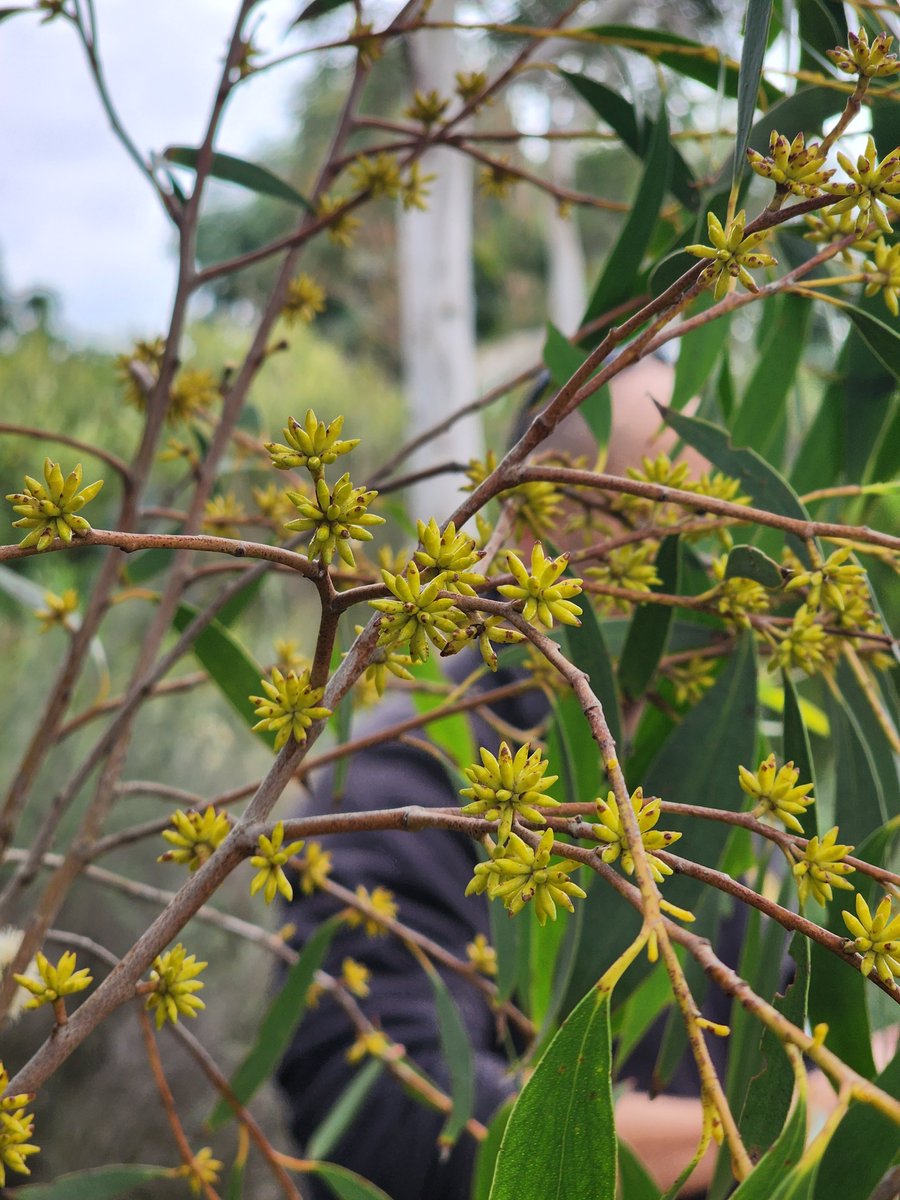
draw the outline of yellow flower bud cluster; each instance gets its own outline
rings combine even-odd
[[[855,74],[866,78],[887,76],[896,73],[900,67],[896,54],[888,53],[894,39],[885,32],[879,33],[870,46],[866,29],[862,26],[857,34],[850,32],[848,36],[849,47],[839,47],[826,51],[826,55],[838,69],[848,74]]]
[[[360,1062],[368,1056],[381,1059],[387,1056],[393,1045],[387,1035],[380,1029],[374,1028],[359,1033],[356,1039],[346,1053],[347,1061],[353,1064]]]
[[[80,596],[75,588],[66,588],[61,596],[49,591],[44,593],[44,603],[47,608],[35,610],[34,615],[41,624],[41,632],[46,633],[57,624],[65,629],[70,631],[76,626],[70,619],[77,610]]]
[[[460,809],[463,814],[482,816],[487,820],[498,821],[497,837],[500,847],[509,839],[514,819],[519,818],[543,824],[547,821],[537,806],[550,807],[558,806],[559,802],[545,793],[557,781],[558,776],[545,776],[548,765],[539,747],[531,753],[529,744],[523,745],[514,755],[505,740],[500,746],[496,757],[484,747],[480,748],[481,765],[475,764],[464,769],[471,786],[461,790],[460,794],[470,799],[470,803]]]
[[[891,235],[892,229],[887,212],[900,215],[900,145],[879,161],[873,137],[868,136],[865,153],[857,156],[855,162],[840,151],[837,155],[838,161],[850,179],[846,181],[828,182],[822,190],[841,198],[829,211],[836,215],[851,211],[856,211],[855,229],[860,233],[865,231],[870,221],[874,221],[883,234]]]
[[[853,885],[844,877],[856,869],[842,860],[854,849],[852,845],[837,845],[838,827],[834,826],[821,839],[817,836],[811,837],[802,853],[795,847],[791,847],[790,852],[793,862],[792,871],[796,880],[801,904],[805,904],[811,894],[823,907],[833,896],[832,888],[853,890]]]
[[[611,586],[648,593],[661,582],[656,570],[653,560],[658,550],[658,543],[650,540],[639,543],[629,543],[608,551],[599,565],[587,568],[585,574],[601,586]],[[633,606],[633,602],[616,597],[605,597],[601,594],[599,600],[600,611],[628,612]]]
[[[271,457],[273,466],[280,470],[306,468],[315,479],[323,475],[325,466],[333,464],[339,456],[351,452],[359,443],[359,439],[340,439],[345,417],[339,416],[327,425],[318,419],[312,409],[308,409],[302,424],[290,416],[283,432],[287,444],[266,443],[265,448]]]
[[[847,948],[859,952],[863,957],[861,968],[863,975],[868,976],[874,969],[881,980],[889,984],[895,976],[900,976],[900,913],[893,917],[891,896],[884,896],[873,914],[861,893],[856,893],[856,916],[844,910],[841,917],[855,940],[847,944]]]
[[[510,914],[515,915],[533,900],[536,917],[542,927],[548,919],[556,920],[558,904],[570,911],[574,911],[572,897],[584,898],[586,894],[583,889],[569,879],[568,872],[563,868],[549,866],[554,839],[552,830],[548,829],[542,836],[536,850],[515,833],[511,833],[507,841],[495,847],[491,859],[476,866],[474,875],[466,890],[466,895],[486,893],[489,899],[500,899]]]
[[[359,998],[365,998],[370,992],[369,982],[371,973],[365,965],[350,957],[346,957],[343,961],[340,979],[345,988],[353,995]]]
[[[683,835],[679,832],[655,830],[661,813],[660,800],[656,797],[645,800],[642,788],[638,787],[631,795],[630,800],[637,821],[650,870],[656,882],[661,883],[666,875],[672,875],[672,868],[652,852],[669,847]],[[622,868],[629,874],[634,873],[634,861],[627,840],[624,827],[614,794],[610,791],[605,802],[599,797],[596,802],[599,821],[592,826],[595,838],[606,844],[600,855],[607,864],[621,858]]]
[[[169,424],[188,423],[198,416],[204,414],[221,399],[221,390],[212,372],[205,368],[184,368],[177,375],[171,386],[166,414],[166,420]]]
[[[147,393],[152,389],[158,379],[165,351],[165,338],[159,337],[152,340],[139,340],[135,342],[130,352],[118,355],[115,360],[115,368],[124,389],[126,400],[141,412],[145,411]]]
[[[579,626],[581,610],[570,598],[581,593],[582,579],[567,579],[557,582],[567,566],[569,555],[564,553],[555,559],[548,559],[539,541],[532,549],[529,571],[513,551],[507,552],[507,563],[516,583],[500,585],[498,592],[509,600],[521,601],[521,612],[525,620],[536,621],[551,629],[556,619],[565,625]]]
[[[453,579],[448,572],[441,572],[424,585],[416,561],[409,561],[404,573],[394,574],[382,568],[381,577],[394,599],[383,598],[370,601],[370,605],[383,614],[380,624],[378,646],[408,645],[411,658],[414,662],[425,661],[430,655],[429,643],[442,652],[447,645],[449,637],[468,621],[467,615],[457,608],[452,597],[440,594]]]
[[[498,969],[497,951],[488,943],[486,936],[482,933],[478,933],[472,941],[466,945],[467,956],[472,967],[481,974],[488,976],[496,976]]]
[[[173,862],[187,865],[191,872],[196,871],[212,854],[225,839],[230,829],[230,820],[226,813],[217,811],[213,806],[208,806],[203,813],[193,810],[176,810],[170,819],[172,827],[162,832],[162,837],[175,848],[160,855],[157,862]]]
[[[20,547],[35,547],[39,552],[47,549],[57,537],[67,544],[71,543],[74,536],[84,536],[92,528],[82,516],[77,515],[80,509],[97,495],[104,483],[100,480],[79,491],[82,480],[82,467],[80,462],[65,478],[58,463],[47,457],[44,462],[44,484],[29,476],[25,475],[25,491],[5,496],[21,519],[13,521],[13,527],[31,530],[20,543]]]
[[[274,826],[271,837],[264,834],[259,835],[257,845],[257,853],[251,857],[250,864],[258,870],[251,883],[250,890],[251,896],[262,890],[266,904],[270,905],[279,893],[289,903],[293,897],[293,888],[284,871],[284,865],[303,848],[304,842],[300,840],[284,845],[284,822],[280,821]]]
[[[209,965],[205,962],[198,962],[195,955],[187,955],[183,945],[179,942],[172,950],[164,952],[155,959],[150,974],[150,981],[153,989],[147,997],[146,1008],[154,1013],[157,1030],[167,1021],[177,1023],[178,1015],[193,1018],[206,1006],[195,993],[202,989],[205,984],[196,977]]]
[[[370,893],[366,887],[360,884],[355,890],[356,896],[360,903],[360,908],[348,908],[344,913],[344,920],[349,927],[362,927],[369,937],[383,937],[387,932],[384,920],[394,920],[398,913],[398,907],[390,890],[381,886],[376,886]]]
[[[708,234],[712,245],[694,244],[685,247],[686,252],[703,259],[711,260],[699,277],[702,282],[713,288],[715,301],[722,300],[732,288],[736,279],[749,291],[756,292],[758,288],[749,271],[777,265],[777,259],[766,253],[758,253],[757,249],[767,237],[767,231],[759,231],[745,236],[746,214],[742,209],[724,228],[715,213],[707,212]]]
[[[304,857],[299,865],[301,891],[306,895],[310,895],[318,888],[322,888],[328,879],[332,866],[332,857],[330,852],[323,849],[320,843],[315,841],[307,841]]]
[[[804,829],[798,819],[814,801],[814,797],[807,794],[812,790],[812,783],[798,785],[799,771],[790,761],[777,770],[774,752],[763,760],[755,774],[742,765],[738,767],[740,788],[755,801],[752,814],[756,818],[768,817],[776,819],[789,829],[802,835]]]
[[[816,618],[816,614],[806,605],[802,605],[794,615],[791,624],[786,630],[774,630],[774,651],[768,665],[769,673],[779,669],[788,670],[798,668],[811,675],[828,668],[839,653],[840,648],[837,637],[827,634],[823,626]]]
[[[0,1187],[6,1184],[6,1169],[25,1175],[31,1174],[25,1159],[40,1151],[39,1146],[30,1142],[34,1129],[34,1115],[26,1112],[26,1107],[34,1097],[29,1093],[20,1093],[0,1099]],[[9,1084],[9,1075],[4,1065],[0,1062],[0,1093],[5,1092]]]
[[[675,703],[679,706],[694,706],[715,682],[715,659],[701,656],[695,656],[686,662],[673,664],[665,669],[664,674],[670,681],[673,687]]]
[[[289,281],[281,314],[289,326],[298,323],[311,324],[319,314],[325,311],[326,303],[326,292],[309,274],[303,273]]]
[[[35,957],[35,962],[40,978],[36,979],[26,974],[17,974],[13,976],[17,983],[31,993],[31,997],[23,1007],[27,1009],[34,1009],[48,1003],[54,1004],[65,996],[77,993],[89,987],[93,979],[87,968],[76,970],[76,954],[70,950],[63,953],[55,966],[39,951]]]
[[[288,491],[287,495],[299,513],[299,517],[285,524],[285,529],[297,532],[312,532],[308,550],[309,558],[319,558],[330,565],[335,553],[351,568],[356,566],[350,540],[369,541],[373,537],[369,527],[382,525],[385,519],[366,510],[377,495],[376,491],[353,486],[349,473],[345,473],[331,489],[322,476],[315,480],[315,500],[298,491]]]
[[[834,175],[834,170],[825,170],[825,157],[817,142],[805,147],[803,132],[797,134],[792,142],[773,129],[770,135],[769,156],[764,156],[751,149],[747,149],[747,159],[754,172],[774,182],[779,190],[789,192],[802,197],[810,198],[819,195],[822,187]]]
[[[419,122],[428,129],[442,118],[450,103],[448,99],[443,97],[434,89],[426,92],[416,89],[412,103],[405,109],[405,114],[409,119]]]
[[[718,584],[712,595],[712,602],[725,621],[739,628],[751,628],[750,615],[765,612],[770,608],[770,596],[766,589],[757,581],[737,576],[725,578],[727,563],[727,555],[722,555],[712,562],[712,573]]]
[[[807,588],[806,605],[810,610],[818,610],[822,604],[840,613],[845,610],[845,591],[850,585],[854,585],[864,578],[865,573],[862,567],[855,563],[847,562],[852,552],[852,547],[842,547],[834,551],[821,565],[794,574],[785,587],[786,592]]]
[[[233,491],[229,490],[211,498],[204,506],[204,516],[201,529],[217,537],[240,538],[240,523],[247,520],[246,510]]]
[[[173,1177],[186,1178],[192,1195],[199,1196],[203,1191],[205,1185],[215,1186],[223,1166],[223,1162],[215,1158],[210,1147],[203,1147],[194,1155],[189,1163],[185,1163],[173,1171]]]
[[[268,731],[276,733],[274,748],[279,751],[292,736],[299,744],[306,740],[307,730],[314,721],[323,720],[331,715],[331,710],[319,705],[325,689],[311,687],[309,671],[298,674],[290,669],[285,675],[276,667],[271,670],[271,682],[263,678],[260,682],[266,696],[249,696],[250,701],[256,705],[255,715],[261,718],[253,727],[253,731]]]

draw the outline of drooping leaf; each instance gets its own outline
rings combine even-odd
[[[748,0],[744,23],[744,34],[738,84],[738,102],[737,125],[734,156],[733,183],[738,180],[744,165],[744,157],[758,101],[763,62],[766,53],[773,0]]]
[[[354,1075],[350,1082],[340,1094],[320,1123],[306,1141],[306,1154],[313,1159],[321,1159],[328,1156],[350,1126],[384,1069],[384,1062],[377,1058],[370,1058]]]
[[[623,692],[635,700],[642,696],[654,674],[660,659],[665,651],[675,611],[673,607],[651,603],[636,606],[620,661],[618,675]],[[651,590],[677,595],[680,588],[681,562],[681,545],[679,537],[671,536],[664,540],[657,555],[656,566],[660,582]]]
[[[594,110],[602,120],[609,124],[625,145],[643,160],[655,132],[655,123],[647,117],[640,122],[634,108],[620,93],[585,75],[563,70],[561,74]],[[683,205],[690,209],[696,209],[700,199],[700,190],[695,182],[690,168],[674,144],[670,148],[670,172],[669,185],[672,192]]]
[[[316,211],[304,196],[291,185],[263,166],[226,153],[215,152],[212,156],[209,174],[222,181],[232,183],[256,193],[284,201],[312,213]],[[170,146],[163,153],[163,158],[169,162],[196,171],[199,155],[198,149],[184,146]]]
[[[246,1158],[235,1160],[230,1171],[224,1200],[243,1200],[244,1194],[244,1185],[246,1165]]]
[[[26,1184],[15,1189],[15,1195],[31,1200],[110,1200],[134,1194],[134,1190],[153,1180],[170,1177],[172,1173],[171,1168],[158,1166],[137,1164],[111,1165],[63,1175],[48,1183]]]
[[[807,344],[806,331],[812,311],[810,302],[802,297],[787,294],[777,298],[767,316],[766,328],[768,332],[760,351],[757,364],[739,404],[732,425],[732,443],[739,446],[750,446],[772,466],[781,468],[786,440],[785,405]]]
[[[605,44],[612,44],[644,54],[648,57],[669,67],[679,73],[706,85],[716,93],[721,86],[728,98],[737,99],[740,69],[736,62],[711,45],[706,45],[661,29],[643,29],[631,25],[609,25],[594,26],[587,30]],[[767,103],[772,103],[783,95],[777,88],[763,81],[760,86]]]
[[[568,658],[586,672],[589,677],[592,689],[602,704],[604,715],[617,746],[621,746],[621,715],[612,664],[603,629],[592,607],[585,603],[582,613],[580,626],[566,626],[564,630],[564,643]]]
[[[887,796],[894,798],[895,808],[898,791],[895,761],[889,747],[884,765],[884,781],[876,759],[877,750],[884,737],[852,672],[842,663],[838,671],[839,686],[846,686],[849,694],[839,693],[833,697],[829,713],[834,745],[835,771],[835,801],[834,820],[840,827],[843,839],[858,845],[887,821]],[[883,783],[888,785],[887,794]]]
[[[452,1108],[438,1139],[440,1146],[449,1148],[453,1146],[471,1115],[475,1099],[474,1067],[472,1046],[456,1004],[441,976],[428,959],[423,955],[419,961],[428,978],[433,990],[442,1053],[450,1075]]]
[[[563,1023],[517,1099],[504,1132],[489,1200],[545,1200],[552,1196],[565,1196],[567,1200],[615,1200],[616,1150],[610,1067],[609,993],[593,988]]]
[[[503,1135],[515,1101],[509,1100],[493,1117],[488,1128],[488,1135],[479,1145],[476,1152],[476,1159],[473,1180],[471,1200],[488,1200],[493,1179],[496,1161]]]
[[[620,1200],[660,1200],[660,1189],[650,1177],[638,1159],[625,1143],[618,1141],[618,1152]]]
[[[260,1024],[252,1047],[230,1080],[231,1089],[242,1104],[246,1104],[263,1082],[268,1079],[283,1055],[307,1008],[309,989],[333,938],[344,923],[339,914],[320,925],[304,947],[297,960],[291,967],[280,990],[268,1007]],[[223,1124],[233,1113],[224,1099],[219,1099],[208,1120],[209,1127],[214,1130]]]
[[[238,713],[246,724],[251,727],[257,722],[249,696],[260,692],[260,681],[264,673],[253,660],[247,651],[227,628],[214,620],[195,638],[192,648],[196,657],[226,699]],[[201,611],[191,605],[181,602],[173,618],[173,626],[182,633]],[[274,742],[274,735],[261,731],[258,735],[271,747]]]
[[[636,197],[617,240],[605,263],[603,272],[589,300],[582,322],[586,324],[631,297],[644,258],[654,232],[668,183],[670,141],[665,109],[661,102],[652,140],[648,148],[644,170],[636,193]]]
[[[552,322],[548,321],[546,327],[546,337],[543,350],[543,361],[550,373],[552,383],[558,388],[563,386],[574,373],[580,368],[586,357],[586,353],[572,344],[569,340]]]
[[[724,578],[742,578],[752,580],[771,590],[780,588],[784,581],[779,564],[755,547],[747,545],[737,545],[732,548],[728,555]]]
[[[622,1018],[618,1029],[615,1050],[615,1068],[617,1073],[652,1024],[664,1009],[674,1002],[670,981],[663,964],[657,964],[634,990],[623,1005]]]
[[[332,1163],[318,1163],[308,1172],[323,1180],[328,1188],[338,1200],[392,1200],[383,1190],[349,1169]]]
[[[758,1057],[759,1071],[751,1081],[740,1119],[740,1130],[746,1147],[753,1158],[760,1156],[773,1144],[784,1124],[789,1110],[794,1086],[793,1069],[777,1037],[768,1029],[764,1029],[759,1040]],[[775,997],[774,1006],[796,1025],[803,1029],[807,1009],[810,963],[809,940],[797,932],[791,941],[790,952],[795,964],[795,974],[784,995]]]
[[[852,321],[856,330],[865,343],[878,360],[896,379],[900,380],[900,333],[892,326],[861,307],[845,302],[841,305]]]
[[[825,48],[847,45],[847,24],[842,5],[834,0],[801,0],[798,5],[799,27],[799,38],[801,46],[800,70],[820,70],[827,62],[823,52]]]
[[[803,1098],[798,1094],[782,1131],[775,1143],[763,1157],[752,1172],[731,1195],[730,1200],[772,1200],[773,1194],[787,1171],[797,1163],[803,1152],[806,1134],[806,1104]]]
[[[813,796],[817,790],[814,764],[805,719],[795,686],[788,673],[783,671],[784,702],[783,723],[783,755],[785,762],[792,761],[799,772],[798,780],[802,783],[813,783]],[[818,833],[817,805],[813,804],[798,818],[803,827],[804,835],[810,838]]]

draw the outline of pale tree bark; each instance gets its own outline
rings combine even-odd
[[[423,430],[442,416],[475,398],[477,388],[474,286],[472,260],[472,167],[467,157],[445,148],[429,151],[422,160],[422,173],[434,174],[427,211],[400,212],[398,220],[400,318],[404,379],[411,421],[410,434]],[[428,30],[411,39],[414,86],[426,91],[436,89],[443,97],[452,97],[458,65],[454,32]],[[414,472],[448,461],[462,463],[483,455],[483,435],[477,415],[461,421],[414,456],[409,465]],[[428,479],[409,487],[408,498],[411,515],[427,520],[432,515],[440,520],[457,506],[462,478],[458,471]],[[454,19],[454,0],[436,0],[429,11],[435,21]]]

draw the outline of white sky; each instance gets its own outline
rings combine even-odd
[[[117,343],[131,335],[151,335],[166,325],[174,279],[172,230],[154,195],[112,134],[93,88],[81,47],[69,23],[59,20],[43,25],[29,12],[0,23],[0,270],[13,292],[43,285],[61,297],[64,329],[81,339]],[[237,3],[233,0],[96,0],[100,46],[110,89],[124,123],[141,151],[160,151],[170,144],[197,145],[206,122]],[[309,61],[302,59],[243,83],[233,96],[216,146],[221,150],[246,156],[288,133],[290,98]],[[304,0],[264,0],[251,17],[255,43],[272,47],[304,5]],[[300,45],[296,32],[284,45],[284,50]]]

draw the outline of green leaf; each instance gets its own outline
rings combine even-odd
[[[320,1123],[307,1140],[305,1150],[308,1158],[321,1159],[330,1153],[349,1127],[384,1069],[384,1061],[371,1057],[354,1075],[349,1084],[345,1087]]]
[[[737,764],[753,761],[756,749],[757,694],[755,656],[752,635],[745,634],[721,671],[714,685],[674,730],[647,770],[643,783],[645,795],[658,795],[668,801],[716,806],[726,804],[726,797],[738,795]],[[691,859],[714,867],[723,849],[728,827],[712,821],[689,821],[668,815],[667,827],[683,830],[685,850]],[[667,881],[667,895],[674,903],[690,907],[694,898],[703,888],[696,881],[674,877]]]
[[[787,294],[777,298],[775,305],[767,314],[766,327],[769,331],[760,350],[756,367],[741,399],[732,427],[732,440],[735,445],[751,446],[773,467],[781,466],[785,445],[785,407],[788,395],[794,385],[797,370],[807,345],[806,332],[813,307],[806,298]]]
[[[838,687],[847,687],[848,694],[838,693],[831,698],[830,717],[835,763],[835,799],[834,820],[840,827],[842,838],[857,845],[887,822],[886,795],[897,797],[897,776],[892,753],[889,748],[885,768],[889,790],[886,794],[876,758],[880,742],[884,747],[884,737],[853,674],[845,664],[840,664],[846,669],[837,671]]]
[[[15,1188],[15,1195],[26,1200],[114,1200],[118,1197],[134,1194],[134,1189],[152,1180],[171,1177],[173,1169],[165,1167],[139,1164],[123,1165],[106,1166],[63,1175],[48,1183],[26,1184]]]
[[[294,21],[293,25],[322,16],[335,9],[349,2],[349,0],[313,0]]]
[[[799,780],[803,783],[811,782],[813,786],[813,796],[817,794],[815,769],[802,707],[794,684],[787,672],[783,672],[784,701],[783,722],[783,756],[785,761],[792,761],[799,772]],[[817,805],[813,804],[798,818],[803,827],[804,835],[810,838],[818,833]]]
[[[643,160],[655,132],[655,123],[648,118],[639,121],[634,108],[620,93],[587,76],[563,70],[561,74],[594,110],[602,120],[609,124],[625,145]],[[698,209],[700,201],[700,189],[696,184],[690,168],[674,144],[670,144],[670,169],[669,187],[678,200],[690,210]]]
[[[883,366],[896,379],[900,380],[900,335],[895,328],[860,307],[843,301],[842,307],[853,323],[856,330],[869,349]]]
[[[583,605],[580,627],[565,626],[563,636],[567,657],[585,671],[590,680],[593,691],[601,702],[606,720],[617,746],[622,746],[621,716],[612,663],[602,627],[591,605]],[[599,760],[599,751],[595,752],[595,760]]]
[[[625,1062],[646,1032],[662,1011],[673,1003],[674,999],[668,975],[663,964],[658,963],[634,990],[623,1006],[621,1023],[618,1030],[615,1052],[615,1071],[617,1075]]]
[[[745,154],[758,102],[763,63],[767,47],[769,27],[772,9],[772,0],[748,0],[744,23],[744,34],[738,84],[738,104],[737,127],[734,155],[733,183],[738,182],[744,165]]]
[[[887,1117],[868,1104],[856,1103],[847,1112],[825,1150],[813,1193],[815,1200],[833,1200],[834,1196],[846,1200],[867,1200],[872,1195],[878,1182],[894,1160],[897,1141],[897,1126]],[[890,1096],[900,1095],[900,1053],[873,1081]]]
[[[734,578],[742,578],[752,580],[771,590],[780,588],[784,581],[779,564],[757,548],[747,545],[737,545],[729,552],[724,575],[725,579]]]
[[[699,326],[680,339],[680,349],[676,365],[673,392],[669,405],[679,412],[689,400],[700,394],[720,357],[724,355],[728,342],[731,314]],[[692,312],[697,313],[704,311],[714,303],[711,291],[706,291],[700,296]]]
[[[757,1060],[761,1068],[751,1081],[740,1119],[740,1129],[746,1148],[755,1160],[773,1144],[787,1117],[794,1087],[793,1069],[776,1035],[770,1029],[764,1029],[759,1040]],[[796,933],[791,941],[790,952],[796,967],[794,979],[786,988],[784,996],[775,996],[774,1006],[796,1025],[803,1029],[807,1011],[810,965],[810,943],[802,934]]]
[[[561,1196],[568,1200],[615,1200],[616,1148],[611,1081],[609,1005],[610,994],[594,988],[586,995],[557,1032],[516,1101],[499,1151],[490,1200],[547,1200]]]
[[[488,1127],[487,1137],[477,1146],[471,1200],[488,1200],[501,1141],[515,1101],[511,1099],[501,1107],[493,1117]]]
[[[250,695],[259,693],[261,677],[265,674],[233,634],[214,619],[194,640],[192,649],[195,656],[226,699],[250,728],[256,723]],[[172,624],[182,633],[201,611],[195,607],[183,602],[178,605]],[[271,747],[274,742],[274,735],[267,732],[260,732],[258,736]]]
[[[439,746],[445,750],[460,770],[474,762],[479,761],[471,727],[465,713],[457,713],[431,721],[427,727],[429,737]],[[433,656],[413,665],[411,671],[415,678],[434,683],[446,684],[447,680]],[[416,690],[413,694],[413,701],[419,713],[428,713],[447,703],[447,695]]]
[[[736,99],[738,95],[740,69],[736,62],[711,45],[706,45],[661,29],[645,29],[624,25],[604,25],[591,27],[585,31],[597,36],[599,40],[641,53],[671,68],[681,74],[704,84],[716,93],[722,88],[729,98]],[[768,103],[774,102],[783,94],[763,80],[761,87]]]
[[[586,352],[573,345],[552,322],[548,321],[546,327],[546,338],[543,350],[543,361],[549,371],[553,385],[558,388],[563,386],[582,365],[586,357]]]
[[[797,1163],[803,1152],[806,1134],[806,1103],[798,1093],[786,1123],[776,1142],[751,1173],[731,1195],[730,1200],[772,1200],[775,1190],[783,1178],[786,1171]]]
[[[243,1200],[244,1194],[244,1181],[246,1165],[246,1158],[233,1162],[229,1176],[225,1196],[225,1200]]]
[[[440,1146],[449,1148],[454,1145],[473,1111],[475,1096],[473,1055],[472,1046],[456,1004],[441,976],[428,959],[423,956],[419,961],[428,978],[434,993],[442,1053],[450,1075],[452,1107],[438,1140]]]
[[[332,1163],[319,1163],[309,1169],[309,1173],[320,1177],[332,1193],[339,1200],[392,1200],[383,1190],[347,1168]]]
[[[618,678],[623,691],[634,701],[642,696],[654,674],[666,647],[675,611],[673,607],[648,603],[637,606],[631,622],[619,665]],[[680,586],[681,564],[680,538],[671,535],[664,540],[657,556],[656,565],[660,583],[652,588],[654,592],[677,594]]]
[[[344,920],[338,915],[326,921],[317,928],[288,972],[284,984],[269,1006],[258,1028],[253,1046],[230,1080],[232,1090],[241,1104],[246,1104],[264,1081],[268,1079],[283,1055],[306,1010],[309,989],[334,936],[342,926]],[[219,1099],[207,1123],[210,1129],[215,1130],[234,1114],[224,1099]]]
[[[620,1200],[660,1200],[660,1190],[648,1174],[637,1158],[625,1143],[618,1141]]]
[[[225,153],[215,152],[212,156],[209,174],[219,180],[235,184],[256,193],[284,201],[314,214],[316,210],[299,191],[265,167]],[[175,164],[196,171],[200,151],[195,148],[183,146],[170,146],[163,153],[163,158]]]
[[[772,513],[802,520],[809,520],[809,515],[790,485],[764,458],[753,449],[735,447],[726,431],[708,421],[678,413],[658,405],[663,420],[673,428],[680,437],[706,457],[721,471],[741,481],[742,490],[748,493],[753,504]],[[794,543],[806,562],[806,550],[797,538]],[[768,531],[770,542],[780,540],[777,530]]]
[[[649,146],[643,173],[636,193],[636,197],[614,247],[607,258],[603,273],[588,303],[582,322],[586,324],[631,297],[644,257],[651,242],[667,187],[669,174],[669,134],[664,105],[661,101],[652,141]]]

